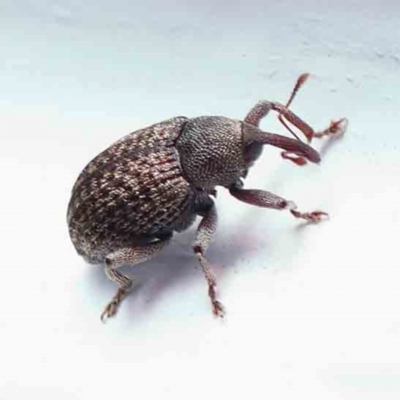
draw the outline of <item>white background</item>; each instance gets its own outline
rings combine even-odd
[[[400,3],[393,1],[217,1],[55,1],[1,0],[0,5],[0,266],[0,398],[10,400],[31,398],[68,400],[125,398],[153,399],[398,399],[400,395],[400,257],[399,245],[400,109]],[[194,229],[176,236],[174,243],[159,258],[136,269],[140,284],[123,304],[117,318],[104,325],[98,317],[116,289],[100,268],[86,265],[75,253],[67,233],[66,210],[72,185],[85,164],[108,145],[129,132],[173,116],[223,115],[241,119],[258,99],[286,101],[297,75],[306,71],[313,74],[293,104],[293,110],[319,130],[333,119],[347,116],[351,122],[344,138],[322,146],[323,163],[300,168],[281,159],[276,149],[266,149],[247,180],[245,186],[266,189],[296,201],[302,211],[321,208],[331,213],[331,220],[318,226],[305,226],[286,213],[245,206],[220,189],[217,204],[220,215],[220,227],[208,255],[218,278],[220,296],[227,309],[227,319],[222,323],[212,317],[204,279],[191,252]],[[285,132],[271,115],[262,125],[263,129]]]

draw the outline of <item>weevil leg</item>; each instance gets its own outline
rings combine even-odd
[[[346,130],[348,123],[348,122],[347,118],[342,118],[340,119],[331,121],[329,127],[321,131],[315,132],[314,135],[315,138],[321,138],[327,136],[339,136],[343,134]]]
[[[234,197],[243,202],[253,205],[265,208],[269,208],[279,210],[289,210],[294,217],[316,223],[329,216],[324,211],[302,212],[297,211],[297,206],[293,201],[289,201],[285,199],[267,191],[252,189],[243,189],[236,185],[235,185],[230,188],[230,192]]]
[[[309,73],[304,73],[298,77],[289,99],[285,106],[277,102],[261,101],[254,106],[247,115],[244,121],[258,127],[261,120],[272,110],[279,112],[278,119],[292,135],[299,140],[300,140],[296,134],[285,121],[284,118],[299,129],[306,137],[309,142],[314,138],[319,138],[333,135],[337,136],[344,133],[347,126],[348,120],[344,118],[331,122],[330,126],[326,129],[322,131],[316,132],[304,121],[299,117],[289,110],[289,108],[298,91],[303,85],[309,77]],[[292,161],[299,165],[304,165],[304,162],[300,161],[297,157],[287,157],[283,156],[283,157]]]
[[[108,318],[115,316],[121,303],[128,294],[132,285],[132,279],[118,272],[117,269],[123,265],[129,264],[133,266],[153,258],[159,254],[164,247],[170,243],[171,236],[153,243],[137,246],[122,248],[108,255],[105,261],[105,272],[108,278],[118,284],[118,291],[106,307],[101,315],[101,319],[103,322]]]
[[[348,122],[347,118],[342,118],[337,120],[332,121],[327,128],[321,131],[314,132],[314,138],[319,139],[326,137],[338,137],[344,134],[347,128]],[[303,157],[294,152],[286,151],[281,152],[282,159],[289,160],[300,166],[307,164],[307,160]]]
[[[278,119],[284,126],[296,139],[300,140],[299,138],[286,122],[283,117],[284,117],[304,134],[309,142],[312,140],[314,133],[313,129],[304,121],[299,117],[289,110],[289,107],[301,86],[305,83],[309,76],[308,72],[299,76],[292,91],[288,102],[284,105],[277,102],[261,101],[254,106],[247,115],[244,121],[258,127],[261,120],[266,117],[270,110],[273,110],[279,112]]]
[[[281,104],[275,102],[261,101],[251,110],[244,120],[245,122],[258,127],[260,120],[267,115],[270,110],[274,110],[279,112],[279,120],[293,135],[296,138],[300,141],[298,137],[286,123],[282,117],[284,117],[301,131],[305,135],[309,142],[314,138],[321,138],[327,136],[340,136],[345,132],[348,122],[347,118],[343,118],[331,122],[329,127],[321,131],[316,132],[305,122],[291,111]],[[306,164],[307,160],[294,152],[285,151],[281,153],[282,158],[292,161],[297,165],[302,166]]]
[[[201,214],[203,217],[197,230],[196,237],[193,249],[198,259],[208,285],[208,293],[211,300],[213,314],[218,317],[224,317],[224,307],[217,299],[216,289],[217,285],[216,279],[206,258],[205,257],[205,253],[210,244],[217,227],[217,213],[215,205],[213,203],[212,206],[205,212]]]
[[[331,121],[329,127],[323,130],[314,133],[313,137],[318,139],[325,137],[338,137],[344,134],[348,125],[348,121],[345,117],[340,119]],[[305,158],[299,155],[294,152],[285,151],[281,153],[282,158],[289,160],[295,163],[296,165],[301,166],[305,165],[308,162]]]
[[[112,265],[112,262],[106,261],[105,273],[110,280],[117,283],[119,287],[117,292],[109,303],[105,308],[101,315],[101,319],[103,322],[107,319],[111,317],[115,316],[121,303],[128,294],[132,285],[132,279],[122,274],[116,270],[116,266]]]

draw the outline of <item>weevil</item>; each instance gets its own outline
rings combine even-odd
[[[308,124],[289,109],[292,100],[310,74],[303,74],[298,78],[287,103],[260,101],[249,112],[243,121],[219,116],[175,117],[129,134],[116,142],[92,160],[82,171],[73,187],[67,215],[70,237],[78,253],[90,263],[102,264],[109,279],[118,285],[118,290],[101,315],[102,320],[115,316],[121,303],[130,291],[133,279],[119,272],[118,267],[128,264],[136,265],[157,256],[171,241],[173,234],[188,229],[201,216],[192,248],[206,279],[213,314],[220,317],[224,316],[224,308],[217,297],[216,280],[205,254],[217,227],[217,211],[213,200],[217,187],[224,187],[238,200],[256,206],[279,210],[288,210],[294,217],[317,223],[327,215],[324,211],[299,212],[294,202],[264,190],[245,189],[243,182],[249,170],[260,156],[265,144],[283,149],[281,156],[299,165],[320,162],[320,154],[308,144],[314,139],[343,133],[347,124],[345,117],[331,122],[327,129],[316,132]],[[260,121],[271,111],[275,111],[282,124],[293,134],[294,138],[264,131],[259,128]],[[302,141],[290,127],[288,123],[297,128],[305,137],[308,143]]]

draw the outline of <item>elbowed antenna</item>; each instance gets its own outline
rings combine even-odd
[[[286,137],[281,135],[263,131],[252,125],[244,123],[243,126],[243,138],[245,143],[257,142],[255,143],[265,144],[280,148],[290,153],[292,153],[305,158],[311,162],[315,163],[319,163],[321,159],[319,154],[317,151],[307,144],[298,140]]]
[[[310,75],[309,73],[304,73],[299,76],[293,89],[289,99],[285,106],[286,109],[289,110],[289,108],[298,91],[308,79]],[[303,133],[306,137],[308,142],[310,143],[314,135],[313,130],[302,121],[302,127],[299,126],[289,118],[288,120],[298,127]],[[297,140],[301,142],[300,138],[297,135],[290,127],[286,122],[281,111],[278,116],[278,119],[282,124]]]

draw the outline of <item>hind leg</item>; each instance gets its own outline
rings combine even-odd
[[[110,302],[105,308],[101,316],[102,321],[104,321],[108,318],[115,316],[121,303],[128,294],[132,285],[132,279],[118,272],[117,269],[123,265],[129,264],[133,266],[153,258],[159,254],[164,247],[170,243],[171,237],[156,242],[144,245],[122,248],[108,255],[105,261],[105,273],[109,279],[118,284],[118,290]]]

